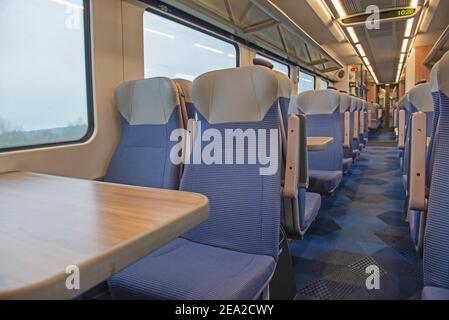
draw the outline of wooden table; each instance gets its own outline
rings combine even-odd
[[[334,139],[333,137],[307,137],[308,152],[309,151],[321,151],[326,149],[333,143]]]
[[[202,195],[191,193],[136,187],[29,173],[14,173],[0,174],[0,299],[68,299],[73,298],[103,281],[124,268],[196,226],[208,217],[209,206],[208,199]],[[73,265],[78,267],[80,272],[80,290],[68,290],[66,286],[67,273],[66,268]]]

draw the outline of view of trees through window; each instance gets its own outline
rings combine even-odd
[[[88,101],[87,96],[84,21],[84,0],[35,0],[31,1],[21,0],[1,0],[0,5],[0,42],[2,46],[0,53],[0,69],[2,73],[0,80],[0,149],[76,141],[81,139],[88,133]]]

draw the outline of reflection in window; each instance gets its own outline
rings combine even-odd
[[[84,0],[79,0],[0,0],[0,42],[2,46],[0,52],[0,69],[2,73],[0,80],[0,149],[78,141],[85,137],[88,131],[88,105],[86,73],[86,58],[84,12]]]
[[[237,49],[233,44],[188,27],[150,12],[144,12],[144,49],[145,71],[145,78],[162,76],[172,78],[180,78],[190,80],[194,80],[198,76],[209,71],[237,67]]]
[[[256,58],[258,58],[266,60],[273,64],[274,68],[273,69],[282,73],[289,77],[289,66],[267,57],[259,54],[256,54]]]
[[[298,93],[305,92],[303,91],[315,90],[315,76],[309,74],[304,72],[300,72],[299,82],[298,87]]]
[[[320,89],[323,90],[327,89],[329,86],[329,82],[327,80],[323,79],[321,79],[320,85]]]

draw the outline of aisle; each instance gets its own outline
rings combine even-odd
[[[397,149],[385,147],[367,147],[358,161],[344,178],[341,186],[333,196],[323,199],[323,205],[318,218],[311,228],[303,241],[292,241],[290,245],[294,266],[299,299],[405,299],[418,298],[422,287],[422,276],[421,259],[417,254],[410,239],[408,226],[403,217],[403,210],[405,195],[403,190]],[[380,290],[367,290],[365,284],[368,275],[365,274],[366,266],[377,265],[381,272]],[[387,141],[392,138],[385,133],[380,133],[377,138],[373,134],[371,144],[375,144],[376,140]]]

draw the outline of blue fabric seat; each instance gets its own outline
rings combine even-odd
[[[343,120],[340,109],[340,92],[331,89],[326,90],[304,92],[297,96],[292,105],[292,111],[296,108],[297,112],[306,115],[307,131],[307,137],[321,136],[334,137],[333,144],[323,151],[308,152],[309,178],[309,182],[308,191],[323,194],[331,194],[339,185],[341,181],[343,173]]]
[[[449,300],[449,289],[445,289],[436,287],[425,287],[422,292],[422,300]]]
[[[426,287],[422,294],[423,299],[449,299],[449,295],[447,293],[449,289],[449,244],[448,240],[449,230],[449,207],[448,209],[449,195],[448,191],[449,185],[449,158],[446,153],[449,149],[449,82],[447,78],[449,74],[449,53],[446,53],[440,61],[437,74],[437,81],[440,98],[440,116],[436,134],[436,139],[433,148],[433,157],[434,161],[428,205],[427,219],[424,240],[424,286]],[[435,287],[430,290],[429,287]]]
[[[114,299],[200,300],[206,299],[221,300],[238,300],[251,298],[260,293],[261,287],[269,281],[276,264],[275,260],[270,256],[249,254],[196,243],[182,238],[178,238],[154,253],[142,259],[114,277],[109,281],[109,285],[113,288],[112,293]]]
[[[279,253],[280,217],[280,166],[265,174],[266,164],[226,164],[222,158],[220,163],[207,164],[192,162],[192,155],[184,170],[179,190],[200,193],[208,197],[210,206],[209,219],[169,244],[113,276],[108,282],[112,297],[126,299],[253,299],[265,289],[275,269]],[[279,97],[277,76],[271,70],[256,66],[223,70],[207,73],[197,78],[192,86],[192,94],[198,119],[204,131],[219,133],[225,138],[227,130],[254,130],[260,134],[264,132],[268,150],[272,149],[269,141],[279,141],[278,124]],[[233,143],[233,155],[240,148],[247,152],[254,149]],[[230,147],[224,143],[220,147],[223,158]],[[275,160],[279,163],[280,146],[276,144]],[[198,144],[204,150],[208,145]]]
[[[313,222],[317,216],[319,212],[321,205],[321,196],[318,194],[309,192],[305,192],[305,205],[304,216],[302,220],[301,218],[301,226],[302,230],[307,230]]]
[[[342,179],[343,173],[341,170],[336,171],[314,170],[309,170],[309,182],[308,191],[312,192],[325,194],[329,194],[333,193],[340,183]]]
[[[175,83],[167,78],[154,78],[150,79],[127,82],[120,86],[116,92],[116,98],[121,120],[121,138],[105,176],[105,181],[122,184],[170,189],[178,189],[180,177],[180,166],[171,164],[169,151],[177,142],[170,142],[170,133],[174,130],[182,127],[179,96]]]

